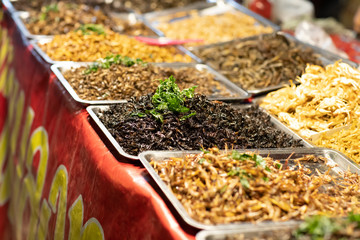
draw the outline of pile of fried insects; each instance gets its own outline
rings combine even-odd
[[[308,216],[323,214],[331,216],[344,216],[352,211],[358,212],[360,208],[360,179],[359,175],[347,171],[342,173],[336,174],[331,167],[326,167],[327,159],[313,155],[307,155],[294,159],[290,155],[287,159],[277,160],[270,157],[263,157],[253,152],[241,152],[234,150],[227,150],[221,151],[215,147],[197,154],[189,154],[182,158],[172,158],[162,161],[151,160],[151,164],[160,177],[172,191],[191,217],[200,222],[207,224],[219,224],[237,222],[259,222],[267,220],[276,221],[284,221],[294,219],[304,219]]]
[[[210,101],[203,95],[195,94],[195,87],[180,90],[173,77],[171,77],[162,81],[154,94],[145,95],[138,98],[132,98],[125,104],[114,105],[98,113],[99,118],[127,154],[138,155],[141,151],[152,150],[198,150],[202,146],[206,148],[212,147],[217,144],[219,148],[224,148],[226,144],[235,148],[269,148],[302,147],[302,143],[276,127],[271,120],[270,116],[257,107],[252,107],[240,109],[218,101]]]

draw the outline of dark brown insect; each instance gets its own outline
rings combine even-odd
[[[302,48],[291,41],[280,35],[267,35],[258,37],[252,40],[242,41],[236,41],[220,45],[210,47],[195,49],[194,53],[198,55],[201,59],[210,64],[232,81],[245,89],[250,90],[260,89],[281,84],[282,83],[287,83],[291,80],[295,80],[297,76],[301,75],[307,64],[313,64],[322,65],[322,63],[312,49],[308,48]]]
[[[285,133],[276,128],[270,120],[270,116],[261,111],[258,107],[253,107],[245,109],[236,109],[230,105],[220,102],[214,102],[207,100],[205,96],[197,95],[192,99],[188,99],[185,103],[185,107],[189,108],[189,112],[197,112],[194,116],[182,121],[180,119],[189,113],[170,113],[163,115],[164,120],[163,124],[147,113],[154,108],[151,101],[151,95],[146,95],[139,98],[133,98],[126,104],[111,106],[109,110],[102,112],[99,116],[101,120],[115,138],[127,153],[134,155],[146,150],[197,150],[203,147],[207,148],[217,146],[222,149],[227,145],[236,148],[269,148],[298,147],[303,145],[298,141],[294,139]],[[139,118],[138,113],[146,114],[147,115]]]

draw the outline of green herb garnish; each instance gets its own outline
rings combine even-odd
[[[57,3],[53,3],[55,4],[51,4],[41,9],[41,13],[39,17],[39,20],[43,21],[46,20],[47,16],[50,11],[55,12],[59,12],[58,5]]]
[[[247,178],[241,177],[240,179],[240,183],[241,183],[243,187],[248,188],[250,188],[250,185]]]
[[[225,192],[228,186],[226,185],[225,185],[221,188],[220,193],[223,194]]]
[[[206,161],[206,159],[204,158],[200,158],[198,162],[200,164],[204,164],[202,163]]]
[[[205,154],[209,153],[211,152],[207,150],[202,147],[202,148],[199,149]]]
[[[255,162],[255,166],[259,166],[263,168],[267,171],[271,171],[270,170],[266,165],[266,163],[264,159],[259,155],[253,154],[255,155],[250,155],[245,153],[241,153],[235,150],[233,150],[231,156],[234,160],[243,160],[241,161],[248,160],[252,160]]]
[[[89,74],[94,72],[98,72],[97,71],[99,67],[99,64],[97,63],[93,63],[95,64],[90,65],[85,69],[84,74]]]
[[[326,216],[319,215],[311,217],[307,218],[306,218],[304,223],[300,224],[300,225],[295,234],[295,236],[297,239],[304,235],[309,236],[313,239],[315,240],[319,239],[323,239],[325,236],[329,236],[333,233],[338,230],[340,226],[337,225],[334,220]]]
[[[145,117],[146,117],[146,114],[139,112],[134,112],[130,114],[132,115],[131,116]]]
[[[190,109],[184,106],[185,100],[193,97],[196,86],[190,87],[192,88],[185,89],[181,91],[175,82],[175,78],[171,75],[169,78],[164,80],[160,80],[160,84],[152,98],[152,104],[156,107],[148,112],[158,120],[163,123],[163,115],[169,112],[180,113],[186,113],[190,111]],[[180,118],[180,121],[184,120],[196,114],[196,112],[192,112],[187,115]]]
[[[250,155],[245,153],[241,153],[235,150],[233,150],[232,153],[231,157],[235,160],[243,160],[241,161],[248,160],[249,160],[253,157]]]
[[[118,54],[116,55],[111,55],[113,54],[109,55],[103,59],[98,60],[97,62],[87,67],[85,71],[84,70],[84,74],[89,74],[95,72],[97,72],[99,68],[105,69],[109,69],[111,65],[117,64],[118,65],[123,65],[127,67],[130,67],[136,64],[146,64],[141,59],[137,59],[135,60],[126,56],[124,57]]]
[[[76,31],[81,30],[83,35],[88,35],[92,32],[93,32],[100,35],[105,35],[105,31],[103,25],[99,24],[83,24],[82,26],[75,30]]]
[[[352,212],[351,211],[348,215],[348,219],[350,222],[354,222],[357,223],[357,227],[360,228],[360,214],[355,214]]]
[[[230,170],[227,174],[229,176],[239,176],[240,178],[240,183],[246,188],[250,188],[250,185],[248,181],[248,178],[252,178],[251,174],[248,173],[244,170],[237,167],[235,168]]]

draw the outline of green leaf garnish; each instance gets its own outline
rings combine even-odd
[[[145,117],[148,116],[144,113],[138,112],[134,112],[130,114],[132,115],[131,116]]]
[[[161,122],[163,122],[163,116],[162,114],[157,112],[157,111],[153,109],[154,110],[150,110],[149,113],[156,119]]]
[[[160,80],[160,84],[152,98],[152,102],[155,108],[149,112],[157,119],[163,122],[162,115],[168,112],[181,113],[187,113],[190,109],[184,106],[185,100],[193,97],[196,86],[180,91],[179,86],[175,83],[175,79],[172,75],[169,78],[164,80]],[[180,118],[180,122],[196,114],[196,112],[192,112],[187,115]]]
[[[228,186],[226,185],[225,185],[221,188],[220,193],[223,194],[225,192]]]
[[[295,234],[295,236],[298,240],[301,236],[305,235],[311,237],[311,239],[323,239],[325,235],[326,236],[329,236],[336,231],[339,230],[339,226],[331,219],[329,217],[317,215],[317,216],[310,217],[308,218],[301,224],[300,225]]]
[[[240,180],[240,184],[241,183],[243,187],[248,188],[250,188],[250,185],[247,179],[245,178],[241,178]]]
[[[101,35],[105,35],[105,31],[103,25],[99,24],[83,24],[82,26],[75,30],[76,31],[81,30],[83,35],[88,35],[92,32]]]
[[[119,65],[121,64],[127,67],[130,67],[136,64],[146,64],[141,59],[137,59],[135,60],[126,56],[127,57],[122,57],[121,55],[117,54],[118,55],[113,55],[111,54],[102,59],[99,60],[93,64],[87,67],[85,71],[84,70],[84,74],[89,74],[95,72],[97,72],[99,68],[105,69],[109,69],[111,66],[112,65],[116,64]]]
[[[199,149],[205,154],[209,153],[211,152],[207,150],[202,147],[202,148]]]
[[[203,164],[204,160],[205,161],[207,160],[204,158],[200,158],[198,162],[199,164]]]
[[[244,153],[241,153],[235,150],[233,150],[232,153],[231,157],[235,160],[251,160],[252,156],[248,154]]]
[[[95,64],[90,65],[85,69],[84,74],[89,74],[94,72],[98,72],[97,71],[99,67],[99,64],[97,63],[93,63]]]
[[[52,11],[53,12],[59,12],[58,5],[57,3],[53,3],[55,4],[51,4],[46,6],[41,9],[41,13],[39,17],[39,20],[43,21],[46,20],[48,13]]]
[[[360,229],[360,214],[355,214],[352,212],[351,211],[348,215],[348,219],[350,222],[354,222],[358,224],[357,225]]]
[[[197,114],[195,113],[197,112],[193,112],[189,114],[180,118],[180,121],[183,121]]]

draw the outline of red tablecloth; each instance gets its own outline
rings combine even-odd
[[[0,44],[0,165],[2,170],[0,174],[0,239],[193,239],[197,230],[190,227],[181,221],[169,203],[164,201],[153,181],[139,162],[130,162],[112,154],[89,122],[88,115],[84,108],[76,104],[51,72],[49,67],[32,48],[16,27],[10,13],[3,9],[1,15]]]

